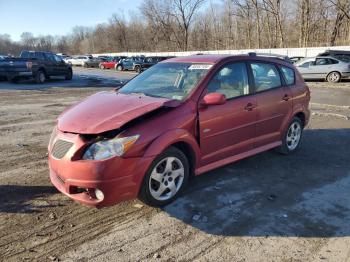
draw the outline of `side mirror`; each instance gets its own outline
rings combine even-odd
[[[226,96],[224,94],[218,93],[210,93],[206,95],[205,95],[201,103],[201,104],[206,106],[213,105],[221,105],[225,103],[226,103]]]

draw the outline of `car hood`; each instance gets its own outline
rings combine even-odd
[[[58,119],[58,129],[64,132],[67,132],[83,134],[97,134],[119,128],[128,122],[138,117],[162,107],[174,107],[179,105],[179,101],[170,100],[165,98],[157,98],[146,96],[134,95],[130,95],[113,92],[100,92],[69,108],[60,115]]]

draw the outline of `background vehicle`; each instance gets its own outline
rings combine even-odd
[[[165,57],[158,57],[154,56],[156,57],[147,57],[142,60],[143,61],[135,62],[134,65],[134,70],[139,73],[144,70],[149,68],[154,65],[166,59]]]
[[[310,99],[310,91],[293,65],[281,59],[253,55],[237,56],[204,55],[174,58],[157,64],[131,80],[117,92],[100,92],[71,107],[60,115],[49,144],[50,177],[53,184],[62,192],[73,199],[86,205],[101,207],[132,199],[138,196],[146,203],[156,206],[163,206],[174,200],[182,191],[191,175],[199,175],[218,167],[273,148],[284,154],[294,153],[300,145],[303,128],[307,125],[310,113],[308,106]]]
[[[64,60],[67,61],[65,62],[74,66],[85,66],[83,65],[91,59],[89,56],[75,56],[71,58]]]
[[[116,67],[118,63],[120,60],[126,58],[124,57],[111,57],[109,58],[105,61],[101,62],[99,65],[100,69],[116,69]]]
[[[295,65],[303,77],[303,78],[307,80],[312,79],[324,79],[330,82],[337,82],[341,81],[341,79],[350,77],[350,64],[342,61],[336,58],[329,56],[321,56],[314,58],[307,58],[296,63]]]
[[[6,80],[6,75],[2,70],[0,66],[0,68],[0,80]],[[0,55],[0,61],[4,60],[8,57],[7,56]]]
[[[341,61],[350,63],[350,51],[336,50],[327,50],[327,51],[318,55],[318,57],[329,56],[330,56],[337,59]]]
[[[144,59],[143,57],[130,57],[120,60],[116,66],[116,70],[120,71],[129,70],[127,71],[132,71],[141,72],[145,65],[146,66],[149,67],[154,64],[153,63],[149,63],[149,66],[146,65],[148,64],[145,64]]]
[[[306,57],[300,56],[294,56],[289,58],[291,59],[290,60],[294,63],[295,63],[305,58]]]
[[[6,76],[9,81],[13,81],[15,82],[20,79],[25,79],[34,78],[37,83],[43,83],[47,79],[52,76],[64,76],[66,80],[72,80],[73,72],[71,66],[67,64],[58,56],[50,52],[34,51],[22,51],[19,58],[8,58],[0,61],[0,72]]]
[[[93,58],[88,60],[84,62],[83,66],[86,67],[94,67],[98,68],[101,62],[103,62],[107,61],[107,58],[100,57],[98,58]]]

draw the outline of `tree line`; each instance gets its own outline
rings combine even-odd
[[[22,49],[31,50],[46,50],[58,53],[78,54],[114,52],[133,52],[210,50],[272,48],[324,46],[350,45],[350,0],[221,0],[221,2],[209,2],[209,0],[143,0],[139,10],[126,18],[123,14],[114,14],[107,23],[99,24],[94,27],[76,26],[69,35],[59,36],[46,35],[42,36],[35,36],[29,32],[22,33],[20,41],[12,41],[9,35],[0,35],[0,54],[18,54]]]

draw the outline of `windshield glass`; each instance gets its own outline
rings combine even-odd
[[[173,63],[159,63],[152,67],[133,79],[118,91],[121,93],[128,94],[136,93],[139,94],[143,94],[147,96],[167,98],[170,99],[183,100],[206,74],[212,65],[210,64]]]

